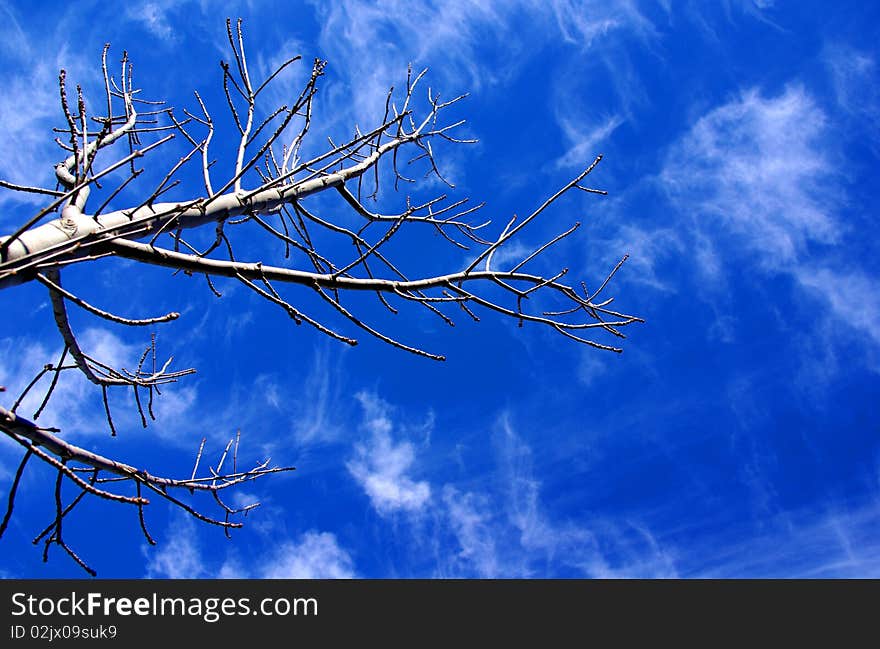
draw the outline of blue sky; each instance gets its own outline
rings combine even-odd
[[[595,285],[625,252],[632,256],[609,287],[618,307],[647,321],[629,328],[622,355],[590,349],[547,331],[482,312],[479,324],[457,317],[454,330],[414,308],[393,316],[365,306],[388,330],[448,357],[444,364],[412,356],[365,337],[352,349],[290,322],[286,315],[233,283],[218,281],[219,300],[201,282],[123,261],[103,260],[67,270],[65,284],[99,305],[136,317],[178,309],[183,317],[157,329],[160,352],[200,371],[168,390],[157,402],[158,421],[143,430],[124,395],[113,396],[121,434],[108,438],[99,392],[70,375],[40,421],[59,426],[72,441],[165,474],[188,474],[201,437],[215,454],[240,428],[243,457],[296,465],[297,471],[246,485],[236,498],[263,503],[230,538],[158,503],[147,508],[147,523],[160,545],[148,548],[132,511],[102,502],[84,503],[64,529],[68,542],[106,577],[880,577],[880,269],[876,217],[880,103],[878,64],[879,8],[863,2],[683,1],[590,0],[302,3],[255,0],[216,8],[209,2],[79,3],[1,3],[0,178],[49,186],[59,154],[50,127],[61,125],[56,80],[59,67],[86,90],[99,91],[101,45],[110,41],[114,58],[127,48],[143,95],[194,109],[193,88],[222,111],[220,58],[228,59],[223,12],[243,17],[250,64],[261,71],[293,54],[329,60],[315,104],[314,141],[378,123],[388,86],[403,84],[408,63],[429,68],[427,81],[446,97],[471,92],[455,112],[478,145],[442,147],[436,154],[459,196],[486,201],[485,215],[500,229],[513,213],[527,214],[601,153],[606,156],[590,179],[610,196],[570,195],[521,234],[522,253],[579,220],[583,227],[548,254],[546,273],[561,264]],[[44,288],[33,284],[0,292],[0,381],[13,395],[62,350]],[[12,524],[1,542],[0,574],[6,577],[79,577],[84,573],[55,547],[47,565],[30,541],[53,517],[54,476],[46,470],[27,472]],[[95,356],[125,363],[137,358],[149,336],[77,313],[72,322]],[[395,251],[413,275],[464,260],[430,239]],[[33,213],[36,203],[1,195],[0,230],[5,234]],[[20,449],[4,438],[0,444],[0,498],[5,500]],[[309,71],[304,64],[285,75],[271,98],[280,101]],[[400,207],[406,195],[384,190],[379,204]],[[197,177],[177,188],[181,199],[198,193]],[[218,136],[218,166],[233,145]],[[414,197],[439,191],[428,180]],[[243,242],[242,253],[258,251],[257,242]]]

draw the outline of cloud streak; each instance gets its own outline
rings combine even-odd
[[[778,96],[765,97],[754,89],[701,117],[687,134],[671,148],[659,180],[681,212],[696,210],[700,214],[699,228],[726,228],[754,256],[759,266],[769,270],[780,270],[798,261],[811,243],[832,244],[840,238],[841,228],[830,213],[838,192],[833,182],[817,183],[816,178],[828,178],[833,165],[824,145],[827,123],[825,114],[801,86],[792,85]]]
[[[248,557],[246,561],[233,551],[218,567],[216,555],[205,551],[200,541],[197,526],[192,518],[184,514],[178,514],[170,520],[166,535],[157,548],[144,548],[144,554],[148,557],[146,577],[175,579],[212,578],[313,579],[350,579],[356,576],[353,560],[348,551],[340,546],[334,534],[310,530],[291,540],[285,541],[263,554]]]
[[[824,302],[826,315],[861,332],[872,345],[880,343],[880,296],[877,280],[853,263],[834,259],[826,252],[852,240],[856,234],[840,213],[847,200],[839,172],[829,116],[801,85],[791,84],[781,94],[766,96],[754,88],[702,116],[684,137],[671,147],[658,181],[680,214],[693,214],[691,231],[697,263],[705,278],[716,284],[725,282],[727,265],[744,265],[763,275],[788,275],[813,298]]]
[[[665,552],[644,522],[615,523],[601,518],[589,526],[555,518],[542,499],[542,486],[535,474],[532,449],[515,431],[508,413],[502,413],[495,422],[495,447],[496,471],[470,476],[466,482],[457,483],[436,475],[417,482],[411,477],[422,460],[410,442],[393,442],[392,433],[396,428],[392,407],[374,395],[360,394],[365,412],[365,428],[373,434],[371,446],[357,445],[358,453],[368,455],[376,468],[372,471],[348,464],[351,475],[368,496],[374,508],[383,519],[394,513],[411,514],[395,520],[395,528],[410,535],[416,576],[426,571],[441,577],[516,578],[521,577],[586,576],[610,577],[633,576],[674,576],[677,572],[671,555]],[[437,561],[426,565],[423,556],[433,552]]]
[[[334,534],[312,530],[303,534],[294,542],[288,542],[282,545],[276,554],[263,559],[263,563],[259,570],[259,577],[269,579],[350,579],[356,576],[352,559],[348,552],[339,545]]]
[[[144,547],[143,552],[148,559],[146,574],[146,578],[189,579],[199,578],[207,576],[201,548],[197,540],[196,525],[193,519],[185,514],[176,514],[171,523],[166,537],[158,548]]]
[[[348,471],[369,497],[371,504],[380,515],[386,516],[399,512],[417,513],[425,507],[431,496],[431,488],[427,482],[414,480],[410,475],[415,463],[415,449],[413,444],[407,441],[395,442],[392,437],[393,425],[389,415],[389,406],[373,395],[360,392],[357,397],[364,410],[364,427],[371,438],[355,447],[355,457],[346,464]]]
[[[409,61],[418,66],[431,66],[432,78],[455,94],[466,88],[474,91],[515,74],[528,58],[547,44],[562,41],[579,48],[588,49],[598,40],[614,32],[624,32],[644,37],[653,33],[653,27],[631,0],[554,0],[540,2],[536,0],[494,1],[461,0],[453,3],[437,3],[426,1],[385,0],[376,3],[359,0],[342,0],[332,3],[314,3],[317,17],[322,26],[319,42],[331,61],[338,61],[355,97],[353,112],[359,121],[380,115],[389,85],[399,83],[406,72],[400,66]]]

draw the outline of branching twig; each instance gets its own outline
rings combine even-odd
[[[374,292],[392,317],[412,306],[427,309],[451,327],[455,321],[444,311],[459,308],[476,322],[482,309],[525,325],[540,327],[579,343],[619,353],[620,349],[584,337],[588,331],[623,338],[620,328],[643,320],[608,308],[613,298],[601,297],[627,257],[619,262],[593,292],[568,284],[569,270],[556,262],[547,275],[537,270],[552,247],[578,230],[579,222],[542,244],[532,243],[518,263],[507,264],[504,246],[525,236],[524,229],[569,193],[605,194],[583,184],[602,156],[522,219],[512,218],[493,236],[488,219],[473,219],[484,206],[461,198],[407,196],[402,211],[368,208],[365,193],[377,200],[382,185],[414,184],[419,175],[431,175],[452,188],[438,160],[439,147],[475,142],[460,134],[465,121],[447,117],[466,94],[443,101],[434,89],[422,90],[427,71],[409,68],[402,93],[390,90],[373,129],[353,128],[349,138],[315,146],[309,139],[325,62],[316,58],[302,87],[281,106],[264,106],[265,90],[300,56],[288,57],[256,86],[251,79],[241,22],[226,21],[231,60],[220,64],[227,115],[217,121],[197,91],[194,111],[184,108],[179,119],[170,105],[141,98],[127,53],[123,54],[118,79],[107,71],[108,44],[101,53],[104,100],[88,103],[80,88],[68,93],[66,72],[59,74],[58,93],[63,118],[56,141],[63,152],[53,170],[58,186],[54,189],[0,180],[0,190],[45,196],[46,204],[0,241],[0,289],[36,280],[48,290],[53,316],[64,347],[60,361],[44,365],[8,411],[0,405],[0,430],[26,450],[11,485],[0,537],[7,527],[25,469],[33,456],[54,472],[55,518],[35,540],[44,542],[44,557],[55,544],[91,575],[92,570],[61,534],[73,535],[66,518],[86,496],[137,507],[139,528],[149,544],[155,543],[146,526],[144,492],[150,492],[201,521],[229,530],[241,525],[233,519],[258,506],[230,507],[220,492],[293,467],[271,467],[267,461],[239,470],[239,434],[224,448],[215,466],[200,474],[206,441],[201,441],[190,477],[166,478],[74,444],[15,413],[27,394],[50,372],[50,385],[33,419],[44,416],[64,372],[75,369],[101,390],[107,430],[117,435],[108,392],[131,389],[130,407],[144,426],[155,417],[153,402],[161,387],[193,372],[157,362],[155,334],[134,368],[117,367],[83,350],[68,316],[66,302],[114,324],[153,327],[179,318],[178,312],[135,320],[98,308],[61,283],[61,269],[110,256],[205,277],[212,294],[220,296],[211,279],[231,277],[264,300],[285,310],[292,320],[351,346],[358,340],[296,308],[287,290],[313,290],[344,325],[361,329],[386,345],[426,358],[443,361],[444,356],[401,341],[370,324],[347,297],[359,291]],[[421,229],[443,248],[435,258],[460,260],[461,251],[469,251],[469,260],[439,273],[419,271],[418,263],[435,254],[430,249],[411,256],[412,269],[394,256],[405,233]],[[235,150],[227,164],[214,166],[209,147],[230,126]],[[251,254],[252,242],[240,243],[253,230],[275,245],[285,265],[271,266],[272,251]],[[189,144],[181,157],[162,162],[154,152],[178,134]],[[200,187],[179,200],[169,198],[184,188],[187,167],[194,169]],[[217,516],[181,498],[209,493]],[[214,232],[207,245],[185,235],[192,229]],[[99,181],[126,165],[129,172],[104,188]],[[63,483],[73,484],[79,491],[65,506]],[[147,178],[156,183],[132,200],[135,188]],[[329,196],[328,202],[315,205],[311,196]],[[129,207],[104,212],[124,200]],[[171,238],[171,249],[158,245]]]

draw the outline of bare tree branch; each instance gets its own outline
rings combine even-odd
[[[0,190],[44,196],[47,203],[0,240],[0,290],[36,280],[49,292],[54,321],[64,346],[60,361],[42,366],[9,410],[0,405],[0,430],[26,449],[14,478],[0,536],[8,524],[22,477],[33,456],[54,473],[55,518],[35,540],[44,542],[44,558],[55,544],[91,575],[93,569],[68,545],[68,516],[87,495],[136,507],[139,527],[150,545],[144,492],[151,492],[199,520],[229,530],[241,524],[233,519],[257,506],[230,507],[219,492],[264,476],[292,469],[263,462],[246,471],[238,468],[239,434],[225,447],[215,467],[199,475],[205,440],[198,449],[191,477],[160,477],[128,463],[83,448],[15,413],[25,397],[51,373],[50,384],[33,418],[45,417],[62,373],[75,370],[100,389],[107,430],[115,436],[119,427],[111,413],[109,394],[131,390],[129,407],[144,427],[156,417],[152,406],[162,387],[196,371],[170,369],[172,361],[158,362],[155,333],[135,368],[114,367],[83,348],[68,317],[67,302],[116,325],[155,327],[179,318],[179,312],[137,319],[120,316],[86,302],[83,289],[62,286],[61,270],[108,256],[204,277],[212,294],[221,296],[212,280],[221,276],[240,282],[263,300],[283,309],[295,321],[350,346],[358,343],[343,327],[355,327],[391,347],[438,361],[446,357],[389,334],[381,323],[368,324],[352,293],[375,292],[387,318],[410,306],[425,308],[451,326],[456,323],[446,311],[459,309],[477,323],[483,310],[511,319],[521,326],[536,326],[597,349],[618,352],[622,349],[583,336],[597,334],[625,338],[619,329],[642,319],[607,308],[613,298],[600,298],[627,258],[622,259],[592,291],[565,283],[570,267],[548,262],[549,250],[578,231],[578,222],[543,243],[525,241],[525,229],[569,194],[605,194],[582,184],[602,160],[601,154],[560,189],[534,188],[547,198],[524,218],[512,217],[493,235],[490,220],[474,218],[486,205],[443,195],[406,197],[403,208],[388,213],[367,207],[365,192],[375,199],[386,184],[414,186],[420,173],[453,188],[436,156],[439,148],[475,142],[461,133],[465,121],[451,115],[466,94],[443,101],[435,90],[421,88],[428,71],[409,68],[402,93],[391,90],[373,128],[354,127],[346,142],[310,138],[325,62],[315,59],[304,85],[280,106],[263,106],[267,88],[302,57],[288,57],[257,86],[251,78],[241,21],[226,23],[231,62],[221,62],[220,79],[226,106],[217,120],[200,94],[194,93],[196,107],[183,109],[179,119],[170,105],[140,97],[128,55],[123,53],[118,79],[107,71],[108,44],[101,51],[102,98],[92,104],[79,88],[69,92],[66,71],[58,75],[58,94],[63,122],[56,130],[61,160],[54,167],[56,189],[0,181]],[[438,272],[406,265],[394,252],[408,234],[427,233],[441,249],[469,257]],[[334,321],[326,324],[297,306],[296,290],[320,297]],[[230,138],[231,160],[216,167],[209,148],[219,138]],[[221,515],[205,513],[183,498],[206,492]],[[261,254],[247,259],[240,243],[245,236],[267,244]],[[187,143],[181,154],[158,155],[177,134]],[[508,263],[514,239],[533,252]],[[276,248],[284,254],[283,266],[262,263]],[[127,171],[104,188],[99,181],[127,165]],[[187,236],[193,231],[207,231],[209,246]],[[192,168],[200,187],[185,188],[188,168]],[[65,503],[64,485],[74,485],[77,493]]]

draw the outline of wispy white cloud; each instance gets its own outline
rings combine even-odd
[[[419,461],[410,442],[393,442],[392,433],[398,428],[393,408],[374,395],[360,394],[364,409],[364,427],[371,433],[373,442],[356,446],[362,467],[351,461],[348,467],[353,478],[367,493],[376,511],[386,519],[391,512],[415,513],[419,515],[394,519],[395,537],[406,532],[414,563],[430,574],[445,577],[509,578],[572,575],[611,577],[676,575],[674,556],[664,548],[642,520],[615,522],[601,518],[586,524],[558,518],[542,499],[542,483],[536,476],[532,449],[515,431],[509,413],[501,413],[495,424],[494,446],[497,470],[471,476],[461,484],[449,480],[447,475],[427,475],[418,483],[410,476]],[[434,566],[425,563],[425,556],[435,556]],[[375,465],[371,471],[366,466],[369,461]]]
[[[295,418],[291,425],[297,443],[304,445],[320,442],[327,442],[337,439],[340,431],[339,425],[334,416],[334,412],[339,412],[333,405],[339,402],[339,368],[330,363],[331,354],[326,346],[319,346],[315,351],[309,372],[302,383],[293,408]]]
[[[377,3],[358,0],[341,0],[333,3],[314,3],[322,27],[320,44],[332,61],[340,61],[355,97],[355,114],[360,120],[380,114],[389,85],[399,83],[405,71],[400,68],[408,62],[432,66],[432,79],[456,94],[465,90],[476,90],[514,73],[530,54],[549,42],[562,40],[576,47],[589,48],[600,38],[618,30],[645,36],[654,29],[632,0],[597,1],[593,0],[518,0],[514,2],[465,0],[453,3],[437,3],[426,1],[385,0]],[[490,43],[492,56],[484,55]]]
[[[613,115],[605,117],[593,122],[585,122],[581,119],[576,119],[571,113],[569,104],[567,104],[565,110],[557,115],[557,120],[570,147],[556,162],[557,167],[565,167],[576,166],[582,168],[600,152],[599,145],[605,142],[625,120],[620,115]]]
[[[492,268],[499,269],[515,265],[527,257],[534,251],[534,247],[529,247],[520,241],[514,239],[496,249],[491,261]]]
[[[129,20],[142,24],[152,35],[165,42],[175,39],[177,32],[173,26],[174,21],[170,14],[171,10],[180,3],[160,0],[142,3],[129,7],[127,14]]]
[[[752,16],[759,17],[773,9],[775,5],[775,0],[723,0],[723,4],[725,8],[725,12],[729,18],[735,9],[739,11]]]
[[[600,262],[603,269],[610,270],[624,254],[630,254],[622,271],[615,280],[647,286],[655,290],[665,292],[674,292],[675,288],[667,278],[663,277],[661,271],[672,258],[685,251],[685,242],[681,233],[670,227],[639,226],[631,224],[624,224],[617,228],[613,237],[605,239],[595,238],[590,241],[589,253],[598,252],[596,262]],[[710,259],[706,259],[707,267],[703,268],[704,272],[712,272]],[[605,277],[600,277],[593,281],[599,282]]]
[[[624,512],[612,519],[599,513],[587,522],[574,523],[557,519],[542,497],[542,486],[533,467],[535,452],[515,430],[510,415],[502,415],[497,422],[497,452],[501,472],[506,518],[488,515],[499,510],[498,505],[476,508],[479,524],[496,530],[489,535],[497,541],[493,553],[484,552],[484,556],[496,557],[504,575],[547,576],[564,565],[581,571],[586,576],[616,578],[720,577],[725,578],[758,577],[842,578],[875,577],[880,569],[880,545],[877,541],[880,511],[876,497],[854,506],[837,500],[792,510],[765,511],[758,520],[730,525],[722,512],[716,520],[701,521],[683,529],[679,514],[672,520],[661,513],[646,511],[640,519]],[[511,528],[519,531],[519,544],[509,544]],[[756,474],[749,466],[745,470],[752,481]]]
[[[880,68],[874,55],[841,43],[830,43],[823,48],[821,58],[829,74],[834,90],[835,99],[844,116],[849,117],[848,128],[867,133],[874,141],[875,150],[880,149],[880,87]]]
[[[36,185],[51,188],[55,187],[54,165],[68,154],[56,146],[52,129],[63,119],[59,98],[58,74],[63,67],[68,73],[68,92],[72,92],[78,82],[87,92],[95,75],[87,54],[71,46],[68,40],[69,28],[67,16],[58,16],[59,31],[44,28],[46,24],[28,21],[26,10],[2,2],[0,6],[0,64],[5,72],[0,77],[0,128],[5,135],[0,142],[0,178],[24,185]],[[20,219],[21,214],[7,206],[18,203],[32,204],[45,202],[45,196],[2,190],[0,194],[0,204],[8,207],[0,212],[0,228],[11,225],[8,221]]]
[[[880,545],[877,541],[877,531],[880,526],[880,511],[875,501],[853,507],[837,505],[781,513],[773,519],[767,519],[757,533],[727,526],[716,535],[703,533],[701,541],[680,548],[681,555],[688,558],[687,575],[704,578],[876,578],[880,573]]]
[[[290,457],[291,443],[301,451],[313,445],[332,443],[338,438],[340,409],[334,406],[337,400],[338,383],[335,379],[339,368],[333,362],[334,356],[319,346],[310,363],[304,363],[280,375],[274,372],[261,373],[249,378],[244,383],[232,384],[222,400],[213,401],[213,395],[205,396],[202,379],[188,377],[179,383],[163,388],[162,395],[153,400],[157,421],[152,427],[166,442],[193,449],[199,438],[206,435],[215,444],[225,444],[239,429],[242,433],[242,448],[265,457]]]
[[[372,116],[381,111],[389,85],[400,81],[405,73],[405,65],[410,61],[423,65],[436,58],[434,54],[442,51],[445,65],[468,78],[466,84],[470,86],[483,80],[490,71],[480,68],[474,49],[484,39],[505,30],[506,19],[492,3],[469,0],[438,6],[430,2],[407,2],[392,0],[375,3],[358,0],[344,0],[334,3],[314,3],[322,27],[320,42],[322,47],[346,76],[355,97],[356,113],[359,117]],[[484,28],[489,25],[494,27],[488,33]]]
[[[577,372],[578,379],[581,384],[588,387],[596,382],[606,372],[608,360],[601,355],[593,353],[593,349],[581,351]]]
[[[563,575],[577,575],[599,577],[642,577],[675,576],[676,570],[673,557],[650,532],[646,524],[634,521],[613,522],[602,518],[586,523],[559,519],[543,500],[541,483],[533,465],[533,450],[514,430],[509,413],[502,413],[496,422],[495,447],[497,472],[479,477],[480,488],[474,488],[474,479],[468,480],[468,488],[450,483],[443,486],[441,500],[432,503],[434,519],[433,541],[440,544],[438,574],[448,577],[478,576],[491,578],[548,577]],[[426,530],[412,528],[419,544],[427,545]]]
[[[153,408],[158,423],[154,427],[158,434],[166,441],[179,439],[179,434],[183,429],[189,432],[203,428],[190,423],[200,414],[195,411],[198,401],[198,387],[192,384],[168,386],[162,390],[161,396],[156,397]],[[194,442],[196,438],[192,436],[188,436],[189,441]]]
[[[273,543],[269,552],[243,558],[231,544],[226,560],[218,564],[219,553],[205,549],[198,532],[198,522],[185,513],[176,512],[171,517],[164,536],[156,547],[144,546],[142,550],[146,559],[146,577],[179,579],[212,578],[319,579],[348,579],[356,576],[353,560],[348,551],[339,545],[335,534],[310,530],[291,540],[284,541],[279,546]]]
[[[566,40],[584,47],[592,46],[594,40],[615,30],[631,30],[636,32],[653,33],[654,27],[642,14],[634,0],[617,0],[609,2],[590,0],[556,0],[548,4],[554,15],[559,31]],[[531,2],[533,10],[541,8],[541,3]],[[543,5],[546,11],[547,5]]]
[[[627,521],[613,522],[600,517],[586,525],[556,520],[549,514],[541,496],[541,484],[535,475],[532,449],[514,430],[509,414],[504,413],[499,419],[497,444],[501,475],[505,491],[505,506],[509,523],[519,534],[519,549],[514,548],[515,561],[510,564],[520,566],[524,576],[547,576],[566,566],[570,569],[580,570],[584,576],[601,577],[667,577],[677,575],[672,556],[663,549],[645,524]]]
[[[7,388],[3,398],[14,397],[24,389],[33,377],[49,360],[50,351],[38,341],[24,341],[19,339],[5,338],[0,341],[0,351],[4,360],[0,367],[0,384]]]
[[[672,147],[659,179],[677,206],[684,212],[698,212],[701,227],[723,227],[736,236],[762,267],[773,270],[781,269],[797,261],[811,243],[832,244],[839,238],[842,228],[833,217],[831,208],[840,195],[831,173],[832,161],[824,144],[827,124],[826,115],[801,86],[792,85],[778,96],[766,97],[754,89],[701,117],[684,137]]]
[[[395,441],[392,437],[393,425],[389,415],[389,406],[374,395],[362,392],[356,395],[364,410],[363,428],[370,434],[370,439],[355,446],[355,457],[346,464],[349,472],[366,493],[372,505],[380,515],[386,516],[398,512],[417,513],[425,507],[431,496],[431,489],[428,482],[414,480],[410,474],[415,464],[415,446],[409,441]]]
[[[13,474],[13,470],[7,466],[5,462],[0,457],[0,497],[5,496],[8,492],[8,486]],[[5,451],[6,444],[4,444],[4,453]]]
[[[693,214],[691,233],[697,252],[695,259],[709,284],[725,283],[727,265],[743,264],[763,274],[786,274],[826,304],[826,315],[860,330],[876,346],[880,329],[880,290],[877,281],[859,267],[830,260],[823,250],[834,249],[854,234],[839,212],[846,199],[829,123],[829,118],[802,86],[790,85],[780,94],[768,97],[753,89],[702,116],[685,136],[672,146],[658,180],[682,215]]]
[[[25,58],[29,48],[27,35],[23,29],[17,17],[10,7],[6,2],[0,2],[0,15],[2,15],[2,22],[3,38],[0,42],[0,51],[4,55],[8,56]]]
[[[837,101],[843,107],[852,111],[863,111],[866,107],[865,100],[868,99],[868,106],[876,107],[878,89],[872,87],[869,83],[878,74],[877,64],[874,57],[867,53],[842,44],[827,45],[823,50],[823,60],[831,74]]]
[[[19,67],[7,62],[4,73],[0,78],[0,127],[5,135],[0,142],[0,178],[19,184],[36,185],[53,188],[55,183],[52,169],[60,153],[53,141],[52,127],[54,119],[60,112],[57,96],[57,86],[58,64],[41,56],[35,56],[26,66]],[[40,195],[15,193],[4,190],[0,195],[0,200],[4,203],[14,200],[30,203],[41,199]],[[13,210],[3,210],[8,214],[3,220],[8,221],[17,213]]]
[[[253,11],[257,3],[252,0],[229,0],[224,3],[224,12],[218,16],[217,5],[211,0],[148,0],[138,3],[133,3],[127,7],[124,16],[129,22],[140,26],[153,38],[152,45],[162,47],[179,43],[185,36],[186,30],[181,27],[184,20],[191,27],[195,22],[202,29],[209,27],[219,28],[226,16],[238,16],[245,12]],[[225,37],[218,34],[216,38],[221,45],[221,49],[225,52]]]
[[[880,346],[880,291],[877,280],[866,273],[858,270],[844,271],[837,271],[827,268],[818,268],[814,269],[804,266],[797,269],[797,280],[806,288],[814,292],[817,298],[828,303],[839,320],[867,335],[876,345]]]
[[[310,50],[308,45],[294,38],[286,38],[281,44],[273,48],[269,54],[261,47],[251,47],[248,51],[251,76],[256,79],[266,79],[291,57],[301,55],[300,60],[286,66],[284,70],[274,77],[273,81],[261,91],[258,109],[267,113],[279,106],[290,104],[291,98],[297,97],[309,78],[314,52]],[[295,119],[287,130],[295,133],[303,125]],[[227,56],[228,45],[223,48],[223,56]],[[260,119],[269,115],[258,115]]]
[[[179,512],[173,516],[165,536],[157,547],[144,546],[143,551],[147,559],[146,570],[146,577],[151,578],[186,579],[200,578],[207,576],[201,549],[198,543],[198,536],[196,532],[196,524],[190,516]]]
[[[534,475],[531,449],[514,431],[507,412],[498,421],[499,432],[497,440],[502,476],[507,491],[506,496],[509,520],[519,532],[521,542],[524,546],[533,548],[550,547],[559,542],[560,538],[551,524],[544,515],[540,502],[540,483]]]
[[[340,546],[334,534],[326,532],[309,531],[300,536],[297,541],[284,543],[274,555],[263,558],[258,572],[261,578],[278,579],[350,579],[356,576],[353,561],[349,553]]]
[[[488,496],[469,492],[463,493],[451,485],[445,485],[442,492],[442,499],[449,525],[459,547],[455,553],[456,561],[449,569],[453,574],[461,575],[473,572],[481,578],[494,578],[504,574],[504,568],[499,557],[496,538],[497,526]]]

